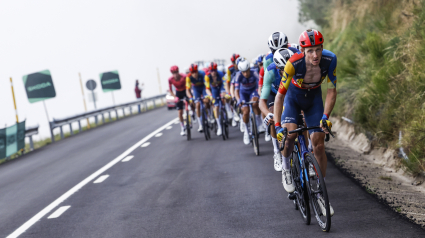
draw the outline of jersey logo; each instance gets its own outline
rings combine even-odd
[[[302,84],[304,79],[302,78],[300,78],[296,80],[297,83],[300,87]]]
[[[333,72],[333,76],[336,76],[336,66]]]

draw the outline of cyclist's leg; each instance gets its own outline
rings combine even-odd
[[[178,116],[180,121],[181,129],[181,135],[185,135],[185,129],[184,125],[183,116],[184,102],[180,101],[176,104],[176,108],[178,111]],[[186,91],[176,91],[176,96],[180,99],[184,99],[186,96]]]
[[[253,101],[257,101],[252,106],[255,116],[255,118],[257,126],[258,132],[264,132],[265,130],[264,126],[263,125],[261,116],[261,112],[259,108],[259,102],[258,104],[259,97],[258,93],[256,89],[254,89],[251,94],[250,96],[250,100]]]
[[[212,87],[211,90],[212,96],[214,100],[214,114],[217,124],[217,135],[221,135],[222,133],[221,122],[220,124],[219,117],[219,101],[221,100],[220,95],[220,91],[221,87]]]

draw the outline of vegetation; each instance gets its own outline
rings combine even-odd
[[[324,7],[320,3],[316,9],[317,0],[299,0],[301,12],[300,21],[305,22],[307,16],[320,26],[325,39],[325,48],[334,52],[338,58],[337,74],[338,78],[338,99],[333,114],[354,119],[355,123],[365,132],[368,137],[376,141],[378,145],[393,148],[403,147],[409,158],[401,161],[405,166],[408,172],[417,175],[425,170],[425,72],[424,68],[425,64],[425,0],[361,0],[355,1],[331,0],[328,6]],[[402,144],[398,143],[400,130],[403,136]],[[323,19],[319,16],[328,16]]]

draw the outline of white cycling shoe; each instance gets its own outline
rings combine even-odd
[[[186,132],[184,128],[182,128],[181,131],[180,135],[183,136],[187,135],[186,134]]]
[[[264,132],[265,132],[265,130],[264,126],[262,122],[258,122],[260,123],[257,122],[257,127],[259,133]]]
[[[265,133],[265,141],[267,141],[267,142],[271,140],[271,135],[267,133]]]
[[[244,123],[242,122],[240,122],[240,130],[243,134],[244,133],[245,127],[244,128]]]
[[[237,123],[233,117],[232,122],[232,127],[236,127],[237,125]]]
[[[234,119],[237,123],[240,119],[240,118],[238,114],[238,113],[235,112],[233,116]]]
[[[321,195],[318,194],[317,196],[318,200],[317,199],[320,208],[323,215],[324,216],[326,216],[326,209],[324,204],[325,204],[324,200]],[[329,202],[330,213],[332,217],[334,215],[334,211],[333,208]]]
[[[282,169],[282,181],[284,189],[289,193],[293,193],[295,190],[295,188],[292,177],[290,170],[288,170]]]
[[[217,136],[221,136],[222,134],[222,128],[218,128],[217,131]]]
[[[282,171],[282,155],[278,152],[279,153],[275,153],[273,157],[274,159],[274,167],[275,171],[280,172]]]
[[[245,145],[249,145],[250,143],[250,139],[249,132],[244,132],[243,141]]]
[[[198,132],[202,133],[203,132],[203,128],[202,125],[199,125]]]

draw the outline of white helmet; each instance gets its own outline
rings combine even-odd
[[[218,65],[217,70],[221,72],[225,72],[225,68],[224,65]]]
[[[250,69],[250,62],[245,58],[240,58],[239,62],[238,63],[238,67],[239,71],[246,71]]]
[[[280,32],[275,32],[271,34],[268,40],[268,45],[271,50],[271,51],[275,51],[283,47],[286,47],[288,43],[288,39],[286,35],[284,33]]]
[[[288,47],[296,48],[296,49],[300,50],[300,46],[298,44],[292,43],[287,45],[289,46]]]
[[[278,50],[274,53],[273,60],[278,68],[280,69],[284,69],[286,64],[289,59],[294,53],[289,49],[283,49],[283,48]]]

